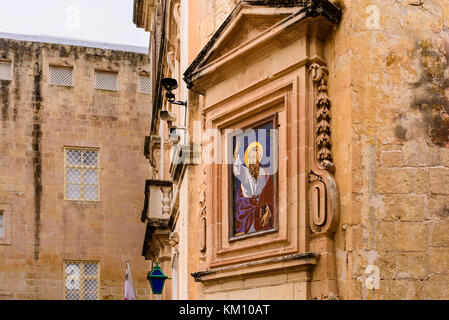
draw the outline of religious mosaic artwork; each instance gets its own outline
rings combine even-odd
[[[238,237],[270,230],[276,230],[277,200],[277,148],[276,119],[273,118],[259,125],[246,129],[241,133],[232,137],[233,155],[233,159],[231,179],[232,191],[232,219],[233,231],[231,237]]]

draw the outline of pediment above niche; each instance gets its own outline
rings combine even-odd
[[[197,80],[201,79],[201,82],[206,82],[206,86],[211,85],[214,81],[226,78],[226,73],[221,71],[232,65],[237,66],[236,60],[242,61],[248,56],[261,48],[265,49],[270,42],[282,45],[305,34],[304,28],[297,26],[304,20],[311,18],[326,26],[321,29],[327,32],[338,23],[342,11],[327,0],[248,0],[241,1],[219,28],[189,67],[184,74],[184,78],[189,88],[197,87],[201,93],[204,89],[203,85],[197,86]],[[293,29],[297,30],[293,32],[286,32]]]
[[[298,10],[297,8],[272,8],[248,6],[241,6],[238,11],[239,12],[234,13],[233,18],[228,24],[220,38],[217,40],[202,64],[205,65],[212,63],[216,60],[246,43],[255,39],[266,30],[289,16]]]

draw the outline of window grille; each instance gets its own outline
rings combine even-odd
[[[146,94],[150,94],[151,92],[151,80],[150,76],[141,75],[139,79],[140,81],[140,92]]]
[[[0,61],[0,80],[12,80],[12,62],[10,61]]]
[[[64,264],[64,276],[65,300],[98,300],[99,294],[99,262],[94,262],[66,261]]]
[[[99,151],[95,149],[71,148],[65,148],[65,196],[66,200],[98,201],[99,201]]]
[[[60,67],[50,66],[50,84],[54,85],[65,86],[73,86],[73,68],[69,67]]]
[[[95,71],[95,88],[98,89],[113,91],[117,91],[118,89],[118,74],[115,72],[109,72]]]
[[[3,213],[4,212],[0,211],[0,238],[4,238],[4,218]]]

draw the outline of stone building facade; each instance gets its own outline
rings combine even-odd
[[[150,115],[150,91],[149,82],[150,62],[145,48],[117,47],[91,43],[74,43],[68,40],[2,35],[0,43],[0,184],[0,299],[124,299],[126,261],[129,261],[138,299],[148,299],[150,291],[146,276],[150,266],[140,256],[140,244],[145,230],[139,220],[144,195],[140,189],[150,168],[142,153],[144,143],[141,138],[148,130]]]
[[[449,1],[427,0],[295,0],[275,1],[135,0],[134,23],[153,33],[151,50],[155,63],[153,117],[145,151],[154,169],[146,185],[146,198],[142,220],[147,226],[143,255],[154,262],[158,260],[166,273],[174,279],[162,298],[222,299],[449,299],[449,228],[447,204],[449,199],[449,102],[448,97]],[[235,234],[235,208],[232,169],[233,163],[209,162],[210,158],[233,155],[235,144],[230,147],[226,130],[257,127],[259,122],[274,118],[278,129],[278,149],[277,196],[273,212],[274,226],[267,232]],[[188,102],[187,112],[170,102],[162,85],[162,78],[175,78],[180,86],[175,93],[176,99]],[[178,127],[189,134],[179,140]]]

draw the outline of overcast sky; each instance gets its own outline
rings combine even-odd
[[[98,42],[120,44],[144,47],[148,47],[149,34],[142,29],[135,26],[132,21],[133,7],[133,0],[18,0],[10,1],[2,0],[0,12],[0,32],[33,35],[42,35],[73,38]]]

